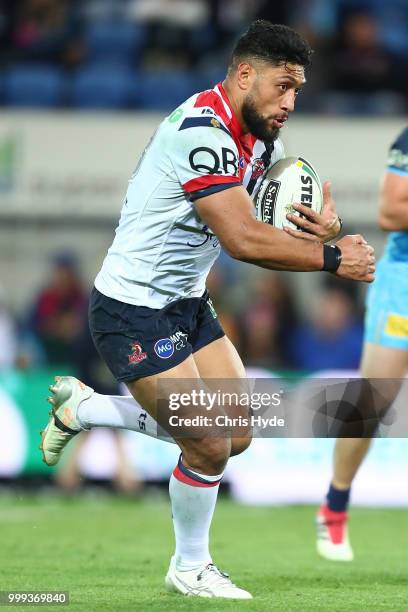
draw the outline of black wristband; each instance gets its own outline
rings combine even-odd
[[[333,272],[337,271],[340,265],[342,257],[341,251],[339,247],[335,245],[323,245],[323,257],[324,261],[322,270],[324,271]]]

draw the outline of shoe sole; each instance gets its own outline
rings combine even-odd
[[[39,433],[40,435],[41,441],[38,447],[42,454],[42,460],[45,464],[49,466],[49,465],[46,459],[44,449],[44,441],[47,427],[45,430],[41,430]]]
[[[42,460],[47,466],[52,467],[58,463],[58,461],[55,463],[50,463],[47,461],[44,449],[45,438],[48,430],[50,426],[55,426],[55,422],[54,417],[51,410],[49,414],[50,418],[45,428],[39,432],[40,437],[41,441],[38,447],[42,454]],[[57,396],[57,390],[55,389],[55,385],[50,385],[49,390],[53,393],[55,397],[48,396],[47,400],[53,407],[53,408],[57,409],[61,406],[56,402]],[[54,383],[60,382],[61,378],[60,376],[55,376]],[[61,403],[67,400],[65,399]]]
[[[247,598],[241,597],[226,597],[214,595],[204,591],[195,592],[188,590],[181,581],[178,580],[176,576],[172,577],[168,573],[165,578],[165,587],[167,592],[174,592],[182,595],[188,597],[192,597],[209,598],[221,600],[247,600],[252,599],[252,596]]]
[[[336,556],[335,553],[332,557],[330,553],[327,553],[319,549],[319,546],[317,546],[317,552],[319,556],[323,559],[328,561],[344,563],[348,563],[354,560],[354,556],[353,554],[346,556],[340,557],[342,556]]]
[[[165,583],[165,587],[167,592],[171,592],[180,594],[184,596],[191,596],[204,597],[208,598],[212,596],[208,594],[194,593],[185,588],[184,585],[177,580],[166,574]]]

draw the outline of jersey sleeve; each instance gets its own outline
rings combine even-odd
[[[194,201],[200,198],[234,186],[241,185],[239,174],[239,155],[237,147],[232,136],[228,130],[216,117],[208,117],[193,117],[187,118],[181,123],[172,145],[172,163],[177,177],[190,200]]]
[[[408,176],[408,127],[402,131],[396,140],[391,146],[389,152],[387,163],[387,171]]]

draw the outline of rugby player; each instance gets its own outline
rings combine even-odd
[[[245,370],[236,350],[223,331],[205,287],[207,275],[222,247],[234,258],[269,269],[296,271],[329,271],[343,278],[372,282],[374,271],[373,250],[361,236],[345,236],[333,247],[322,244],[338,235],[341,225],[327,184],[323,212],[308,222],[315,241],[305,241],[256,220],[252,198],[270,166],[285,155],[278,133],[294,109],[296,97],[305,82],[305,68],[310,62],[311,50],[307,42],[288,27],[257,20],[239,40],[233,52],[226,79],[211,89],[192,96],[161,123],[131,177],[116,235],[96,280],[90,301],[89,320],[95,345],[118,381],[125,382],[135,400],[145,409],[148,428],[161,415],[157,408],[156,382],[175,381],[183,389],[182,380],[245,379]],[[202,437],[176,439],[182,453],[169,482],[176,546],[165,581],[168,588],[188,595],[244,599],[252,596],[237,586],[213,564],[208,545],[209,532],[220,482],[229,457],[242,452],[250,444],[250,437],[212,436],[203,432]],[[135,421],[136,403],[126,399],[103,397],[73,378],[59,377],[51,388],[53,407],[46,430],[42,433],[42,447],[45,463],[55,464],[67,442],[81,430],[102,424],[138,429]],[[189,407],[181,407],[177,415],[189,414]]]
[[[390,232],[384,254],[378,265],[376,278],[367,295],[367,304],[364,345],[361,366],[362,378],[370,379],[371,397],[377,404],[380,413],[384,414],[394,401],[400,389],[402,381],[408,371],[408,128],[406,128],[391,146],[380,195],[379,224],[382,230]],[[333,475],[325,502],[319,510],[317,517],[317,550],[322,557],[330,560],[349,561],[353,560],[353,551],[349,541],[347,523],[347,512],[352,482],[370,447],[372,437],[358,438],[340,438],[335,442]],[[383,382],[377,379],[391,379]]]

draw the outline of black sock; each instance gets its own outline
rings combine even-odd
[[[337,512],[345,512],[347,509],[349,501],[351,489],[341,490],[337,489],[331,484],[326,498],[327,500],[327,505],[330,510]]]

